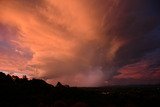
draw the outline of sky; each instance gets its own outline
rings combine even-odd
[[[59,81],[64,84],[68,84],[72,86],[84,86],[88,87],[110,85],[122,85],[145,84],[160,84],[160,8],[160,4],[159,0],[0,0],[0,71],[3,72],[15,75],[26,75],[30,78],[40,78],[51,84],[55,84]]]

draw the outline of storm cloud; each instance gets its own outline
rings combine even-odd
[[[44,79],[48,82],[53,84],[57,82],[57,81],[74,86],[96,86],[112,84],[153,84],[158,83],[160,75],[160,62],[159,58],[160,52],[160,20],[159,22],[160,14],[159,1],[157,0],[101,0],[59,0],[55,1],[49,0],[0,0],[0,51],[0,70],[14,73],[26,74],[31,77]]]

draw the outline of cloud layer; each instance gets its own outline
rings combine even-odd
[[[149,84],[159,82],[160,72],[159,68],[160,61],[158,60],[160,51],[160,36],[159,38],[160,30],[159,11],[158,0],[153,2],[152,0],[135,0],[133,1],[121,0],[59,0],[55,1],[49,0],[1,0],[0,5],[0,70],[12,73],[17,73],[26,74],[31,77],[42,78],[48,82],[53,84],[58,81],[75,86],[96,86],[110,84],[138,84],[144,83]],[[128,83],[124,82],[129,79]]]

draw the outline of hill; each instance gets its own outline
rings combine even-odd
[[[66,86],[62,85],[59,81],[55,86],[49,84],[42,80],[38,79],[36,79],[28,80],[26,76],[22,78],[15,76],[6,75],[6,74],[0,72],[0,106],[3,107],[134,107],[155,106],[160,106],[159,101],[160,103],[160,86],[136,86],[130,87],[124,86],[126,87],[108,87],[86,88],[79,88]]]

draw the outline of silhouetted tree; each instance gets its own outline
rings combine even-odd
[[[59,82],[58,82],[55,87],[63,88],[64,86]]]
[[[26,80],[27,82],[28,79],[26,75],[23,75],[23,80]]]

